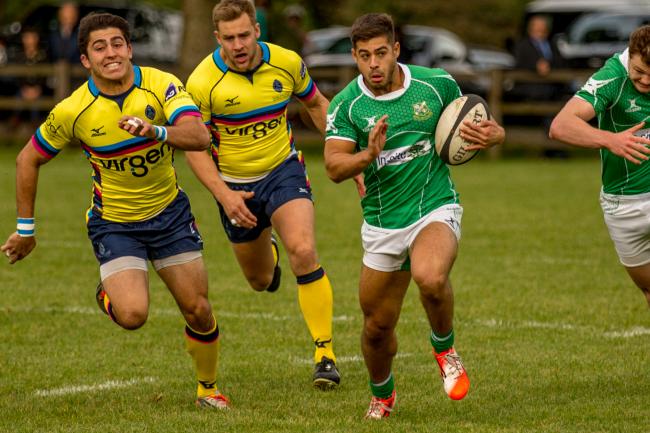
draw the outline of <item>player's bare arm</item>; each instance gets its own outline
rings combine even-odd
[[[467,147],[467,150],[479,150],[488,148],[497,145],[503,144],[506,135],[505,133],[505,129],[494,120],[492,119],[487,120],[487,119],[478,123],[474,123],[470,121],[464,121],[459,130],[461,138],[474,144]]]
[[[33,218],[34,214],[36,193],[40,166],[49,161],[49,160],[36,151],[29,141],[19,154],[16,161],[16,198],[17,216],[21,218]],[[34,236],[22,236],[15,232],[10,235],[5,243],[0,247],[0,251],[8,258],[10,265],[26,257],[36,247],[36,241]]]
[[[210,144],[210,140],[209,133],[201,121],[199,117],[187,115],[179,118],[174,125],[164,127],[164,141],[177,148],[183,150],[204,150],[208,148]],[[160,139],[161,131],[159,126],[155,126],[140,118],[132,116],[123,116],[119,121],[119,127],[135,136],[139,136]]]
[[[305,107],[316,128],[323,134],[325,133],[326,119],[327,110],[329,102],[320,92],[317,88],[313,96],[309,100],[305,101],[300,100],[301,104]]]
[[[328,139],[325,144],[325,165],[327,174],[330,179],[337,183],[349,178],[359,175],[366,167],[374,161],[383,149],[386,141],[386,134],[388,125],[387,121],[388,115],[383,115],[370,132],[367,148],[355,153],[356,143],[350,141],[337,139]]]
[[[245,200],[252,198],[254,194],[253,192],[239,191],[232,191],[221,178],[216,167],[209,154],[205,151],[185,152],[188,164],[201,183],[208,189],[215,198],[223,207],[226,214],[233,224],[246,228],[251,228],[256,226],[257,220],[254,214],[252,214],[246,205]]]
[[[549,137],[576,146],[595,149],[606,148],[616,155],[624,158],[635,164],[639,164],[643,161],[648,159],[650,152],[650,140],[633,134],[643,128],[643,122],[624,131],[616,133],[595,128],[588,123],[595,115],[593,107],[587,102],[575,96],[566,104],[553,120],[549,133]]]

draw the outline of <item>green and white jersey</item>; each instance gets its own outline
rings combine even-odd
[[[599,129],[615,132],[620,132],[642,122],[646,122],[645,128],[649,127],[650,107],[650,96],[637,91],[629,77],[628,70],[629,55],[627,50],[610,58],[602,68],[598,70],[575,95],[583,99],[592,105],[596,113]],[[601,149],[602,171],[601,175],[604,193],[618,195],[634,195],[650,192],[650,164],[647,160],[638,165],[632,163],[612,153],[606,149]]]
[[[369,132],[383,115],[388,115],[387,140],[383,151],[364,171],[366,195],[362,200],[364,220],[372,226],[391,229],[404,228],[441,206],[459,201],[447,167],[439,158],[434,147],[435,128],[441,113],[448,104],[461,95],[459,86],[445,70],[398,64],[405,76],[403,89],[376,97],[365,85],[361,75],[334,97],[329,106],[327,118],[326,139],[338,139],[355,142],[357,151],[367,148]]]

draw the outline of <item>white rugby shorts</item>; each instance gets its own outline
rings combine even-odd
[[[436,209],[409,226],[401,229],[385,229],[369,225],[364,221],[361,230],[362,243],[364,250],[363,263],[368,267],[375,270],[386,272],[398,271],[408,258],[408,254],[415,239],[422,229],[434,222],[440,222],[446,224],[453,232],[459,242],[461,235],[461,223],[463,208],[457,204],[449,204]]]
[[[625,267],[635,267],[650,263],[650,193],[628,196],[623,196],[607,194],[601,191],[600,202],[606,224],[620,261]]]

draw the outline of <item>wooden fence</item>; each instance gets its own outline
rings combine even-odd
[[[504,89],[516,83],[584,83],[593,70],[555,70],[544,78],[532,72],[519,70],[493,70],[480,74],[472,74],[454,75],[458,81],[476,80],[481,79],[490,83],[487,99],[491,112],[496,120],[503,124],[504,116],[551,116],[559,111],[564,101],[504,101]],[[87,76],[87,71],[78,65],[72,66],[64,62],[53,64],[46,64],[29,66],[19,65],[8,65],[0,67],[0,79],[15,79],[23,77],[50,77],[54,87],[54,95],[50,97],[42,97],[35,101],[25,101],[13,96],[0,97],[0,110],[33,109],[47,111],[71,92],[71,82],[78,81]],[[326,96],[330,97],[358,75],[356,67],[320,67],[310,69],[310,74]],[[521,132],[517,128],[506,125],[510,142],[519,141],[536,146],[557,147],[558,143],[552,142],[541,128],[529,128]],[[183,74],[173,68],[163,67],[181,78]],[[294,112],[300,108],[295,104],[290,108]]]

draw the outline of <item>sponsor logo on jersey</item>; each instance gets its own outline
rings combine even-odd
[[[363,132],[369,132],[376,124],[376,117],[378,116],[372,116],[370,117],[364,117],[365,121],[366,119],[367,125],[363,128]]]
[[[153,120],[154,120],[156,112],[154,108],[150,105],[147,105],[146,109],[145,110],[145,115],[148,119]]]
[[[276,78],[273,83],[273,89],[277,92],[281,92],[283,89],[282,83],[278,80]]]
[[[55,115],[51,112],[45,122],[45,126],[48,132],[53,135],[58,135],[59,128],[60,130],[62,126],[62,125],[54,125]]]
[[[642,108],[638,106],[636,102],[636,98],[635,98],[627,100],[629,101],[629,107],[624,111],[627,113],[631,113],[636,112],[641,110]]]
[[[178,91],[174,83],[170,83],[166,91],[165,92],[165,101],[167,101],[177,95]]]
[[[306,66],[304,62],[301,62],[300,75],[301,78],[304,79],[306,75],[307,70]]]
[[[97,128],[91,128],[92,133],[91,137],[95,137],[102,136],[106,135],[106,132],[101,130],[104,128],[104,125],[101,126]]]
[[[413,104],[413,108],[414,112],[413,119],[417,121],[423,121],[428,119],[432,116],[432,112],[427,105],[425,100],[421,102]]]
[[[433,146],[429,140],[421,140],[409,146],[405,146],[389,150],[385,150],[380,153],[376,160],[378,169],[385,167],[383,166],[400,165],[408,162],[418,157],[429,154],[431,153]]]
[[[339,132],[334,123],[335,123],[336,118],[337,114],[340,108],[341,104],[340,104],[336,106],[336,107],[332,112],[331,114],[327,114],[326,121],[326,133],[330,133],[330,132],[335,134]]]
[[[150,170],[149,166],[157,164],[166,155],[174,150],[166,143],[162,143],[159,147],[150,149],[143,155],[139,155],[125,156],[120,159],[99,159],[99,162],[104,169],[117,171],[120,172],[130,171],[134,177],[143,177],[147,175]]]
[[[606,80],[598,80],[592,77],[585,84],[581,89],[594,96],[595,96],[598,89],[617,79],[613,78]]]
[[[255,139],[259,139],[264,137],[271,131],[282,125],[285,116],[283,113],[280,117],[266,121],[261,121],[241,127],[233,127],[225,126],[225,133],[232,135],[244,136],[251,135]]]
[[[239,98],[239,95],[238,95],[232,98],[226,98],[226,102],[225,107],[229,107],[233,106],[241,104],[239,103],[241,102],[236,100]]]

